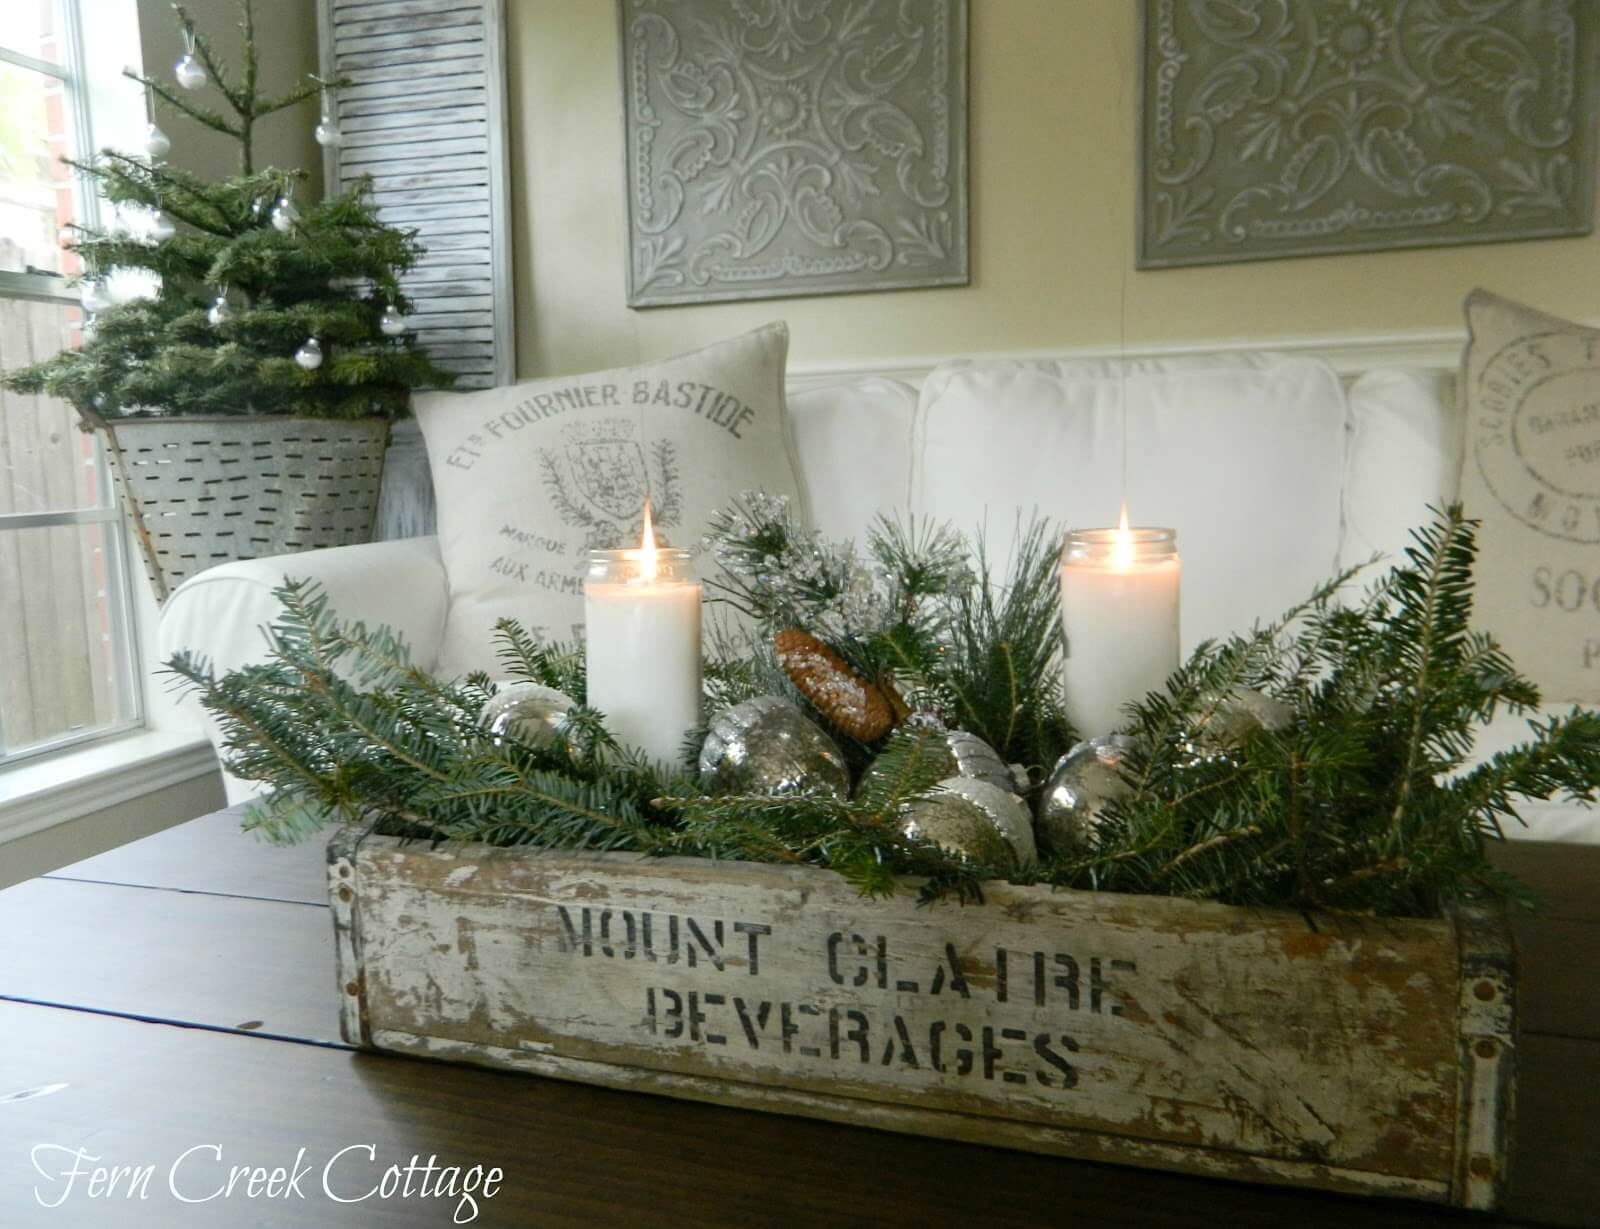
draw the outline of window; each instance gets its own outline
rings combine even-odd
[[[72,407],[52,399],[0,392],[0,767],[11,761],[129,728],[140,718],[125,551],[114,490],[97,439],[80,431]],[[79,21],[100,6],[98,0],[7,0],[0,28],[0,368],[16,368],[81,343],[85,314],[67,280],[79,271],[75,257],[60,248],[59,233],[69,222],[95,223],[94,195],[60,159],[91,150],[88,85]]]

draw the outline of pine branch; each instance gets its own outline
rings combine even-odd
[[[242,139],[243,131],[226,119],[221,113],[191,101],[181,91],[173,89],[161,80],[138,72],[130,68],[124,68],[123,75],[152,91],[156,98],[177,112],[206,128],[236,139]]]
[[[1415,635],[1414,662],[1409,683],[1411,713],[1402,750],[1402,764],[1397,777],[1397,794],[1389,822],[1391,844],[1399,839],[1422,760],[1427,709],[1437,684],[1438,656],[1444,653],[1453,638],[1465,633],[1465,622],[1470,609],[1470,581],[1473,561],[1472,528],[1466,523],[1459,503],[1445,510],[1443,522],[1413,533],[1416,545],[1406,551],[1416,571],[1398,573],[1397,597],[1401,604],[1398,628]]]

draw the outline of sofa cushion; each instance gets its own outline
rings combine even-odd
[[[647,490],[661,538],[676,545],[697,546],[712,513],[749,487],[792,498],[807,515],[796,472],[783,397],[788,328],[780,322],[692,353],[631,368],[537,381],[482,392],[421,394],[415,410],[426,442],[437,501],[438,534],[450,588],[450,608],[437,670],[446,676],[494,666],[492,625],[503,616],[515,619],[534,634],[562,640],[582,637],[582,583],[588,550],[637,544]]]
[[[1346,525],[1340,566],[1356,567],[1380,553],[1391,563],[1400,560],[1411,541],[1411,531],[1432,519],[1428,509],[1452,502],[1457,495],[1461,450],[1461,419],[1453,401],[1453,376],[1437,370],[1393,368],[1365,372],[1349,388],[1350,427],[1345,480]]]
[[[862,541],[871,522],[880,514],[903,517],[909,507],[911,476],[911,430],[917,402],[917,390],[901,380],[874,376],[812,384],[789,393],[789,406],[799,465],[816,528],[829,538]]]
[[[1018,521],[1037,511],[1067,528],[1115,525],[1122,491],[1123,403],[1127,403],[1128,503],[1135,524],[1175,526],[1183,564],[1182,637],[1185,652],[1203,638],[1220,637],[1276,616],[1330,576],[1339,552],[1345,397],[1338,377],[1320,361],[1259,353],[1128,362],[990,361],[943,364],[923,386],[913,437],[913,511],[969,530],[982,526],[997,561],[1007,557]]]

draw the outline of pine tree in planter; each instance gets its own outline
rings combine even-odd
[[[179,89],[129,71],[163,105],[238,142],[239,174],[214,182],[162,163],[170,142],[152,122],[142,156],[111,150],[74,166],[93,179],[122,221],[104,229],[77,227],[67,245],[82,257],[86,321],[82,348],[0,377],[14,391],[63,397],[106,440],[159,599],[186,576],[222,561],[366,540],[371,534],[389,422],[406,412],[412,387],[448,386],[454,377],[433,365],[408,332],[397,278],[422,254],[413,236],[380,223],[364,183],[314,204],[294,201],[305,172],[254,166],[254,126],[265,116],[293,109],[341,83],[312,78],[277,98],[260,94],[251,0],[242,0],[243,64],[233,78],[180,5],[175,5],[188,52],[174,70]],[[154,295],[117,302],[108,295],[107,273],[143,269],[160,279]],[[184,95],[213,81],[231,113],[212,110]],[[324,126],[318,140],[339,139]]]

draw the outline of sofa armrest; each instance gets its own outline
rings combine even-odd
[[[437,662],[448,605],[448,585],[435,536],[325,549],[219,565],[184,582],[172,595],[161,613],[159,638],[160,658],[164,662],[183,649],[204,656],[219,674],[265,660],[268,645],[263,631],[281,611],[273,591],[287,579],[304,579],[319,584],[340,620],[390,626],[409,646],[414,664],[429,671]],[[193,699],[186,699],[179,707],[220,747],[217,728]],[[224,776],[230,803],[257,793],[255,785]]]

